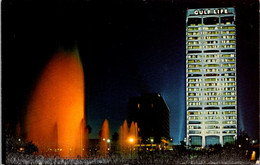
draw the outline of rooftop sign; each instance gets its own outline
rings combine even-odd
[[[201,9],[203,10],[197,9],[199,10],[194,10],[194,14],[196,15],[200,15],[215,14],[228,14],[228,9],[216,9],[212,10],[208,9]]]
[[[198,15],[213,15],[228,14],[235,14],[234,8],[201,8],[197,9],[189,9],[188,8],[187,13],[188,17],[190,15],[200,16]]]

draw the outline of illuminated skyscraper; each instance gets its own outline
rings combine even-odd
[[[186,144],[194,146],[205,146],[217,144],[224,145],[226,142],[233,143],[237,135],[237,96],[236,73],[236,36],[235,13],[235,8],[204,8],[202,9],[187,9],[186,28],[186,120],[187,131],[186,134]]]

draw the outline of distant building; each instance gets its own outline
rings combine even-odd
[[[237,94],[236,61],[236,35],[235,12],[235,8],[202,8],[198,9],[187,9],[186,26],[186,127],[186,141],[187,145],[198,146],[207,146],[217,144],[223,145],[228,142],[233,143],[237,136]]]
[[[129,99],[129,117],[128,121],[130,122],[133,121],[137,122],[139,129],[138,135],[142,138],[142,143],[149,143],[151,142],[157,144],[161,143],[164,140],[169,140],[169,109],[166,103],[160,94],[142,94],[141,96],[137,97],[133,97]]]

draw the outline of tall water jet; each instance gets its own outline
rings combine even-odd
[[[53,56],[53,57],[49,62],[43,72],[32,94],[32,97],[28,105],[26,118],[25,121],[25,125],[26,139],[37,145],[40,154],[44,154],[49,151],[54,151],[62,157],[72,158],[79,155],[83,157],[82,153],[85,143],[85,133],[84,94],[84,77],[83,68],[77,51],[60,51]]]
[[[128,129],[127,122],[125,119],[124,122],[122,126],[120,127],[119,134],[119,139],[120,149],[123,154],[127,154],[126,153],[128,150],[128,140],[127,142],[128,138]]]
[[[102,126],[100,134],[101,139],[100,140],[100,153],[103,157],[104,156],[106,155],[108,151],[108,147],[110,142],[109,135],[109,126],[108,121],[109,120],[105,119]]]

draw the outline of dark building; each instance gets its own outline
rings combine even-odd
[[[142,94],[141,96],[129,98],[129,117],[128,122],[133,122],[131,121],[137,122],[139,129],[138,136],[142,138],[142,143],[146,143],[146,139],[152,138],[154,139],[154,143],[161,143],[162,138],[163,139],[168,140],[169,138],[169,109],[166,103],[160,94],[155,93],[151,94]]]

